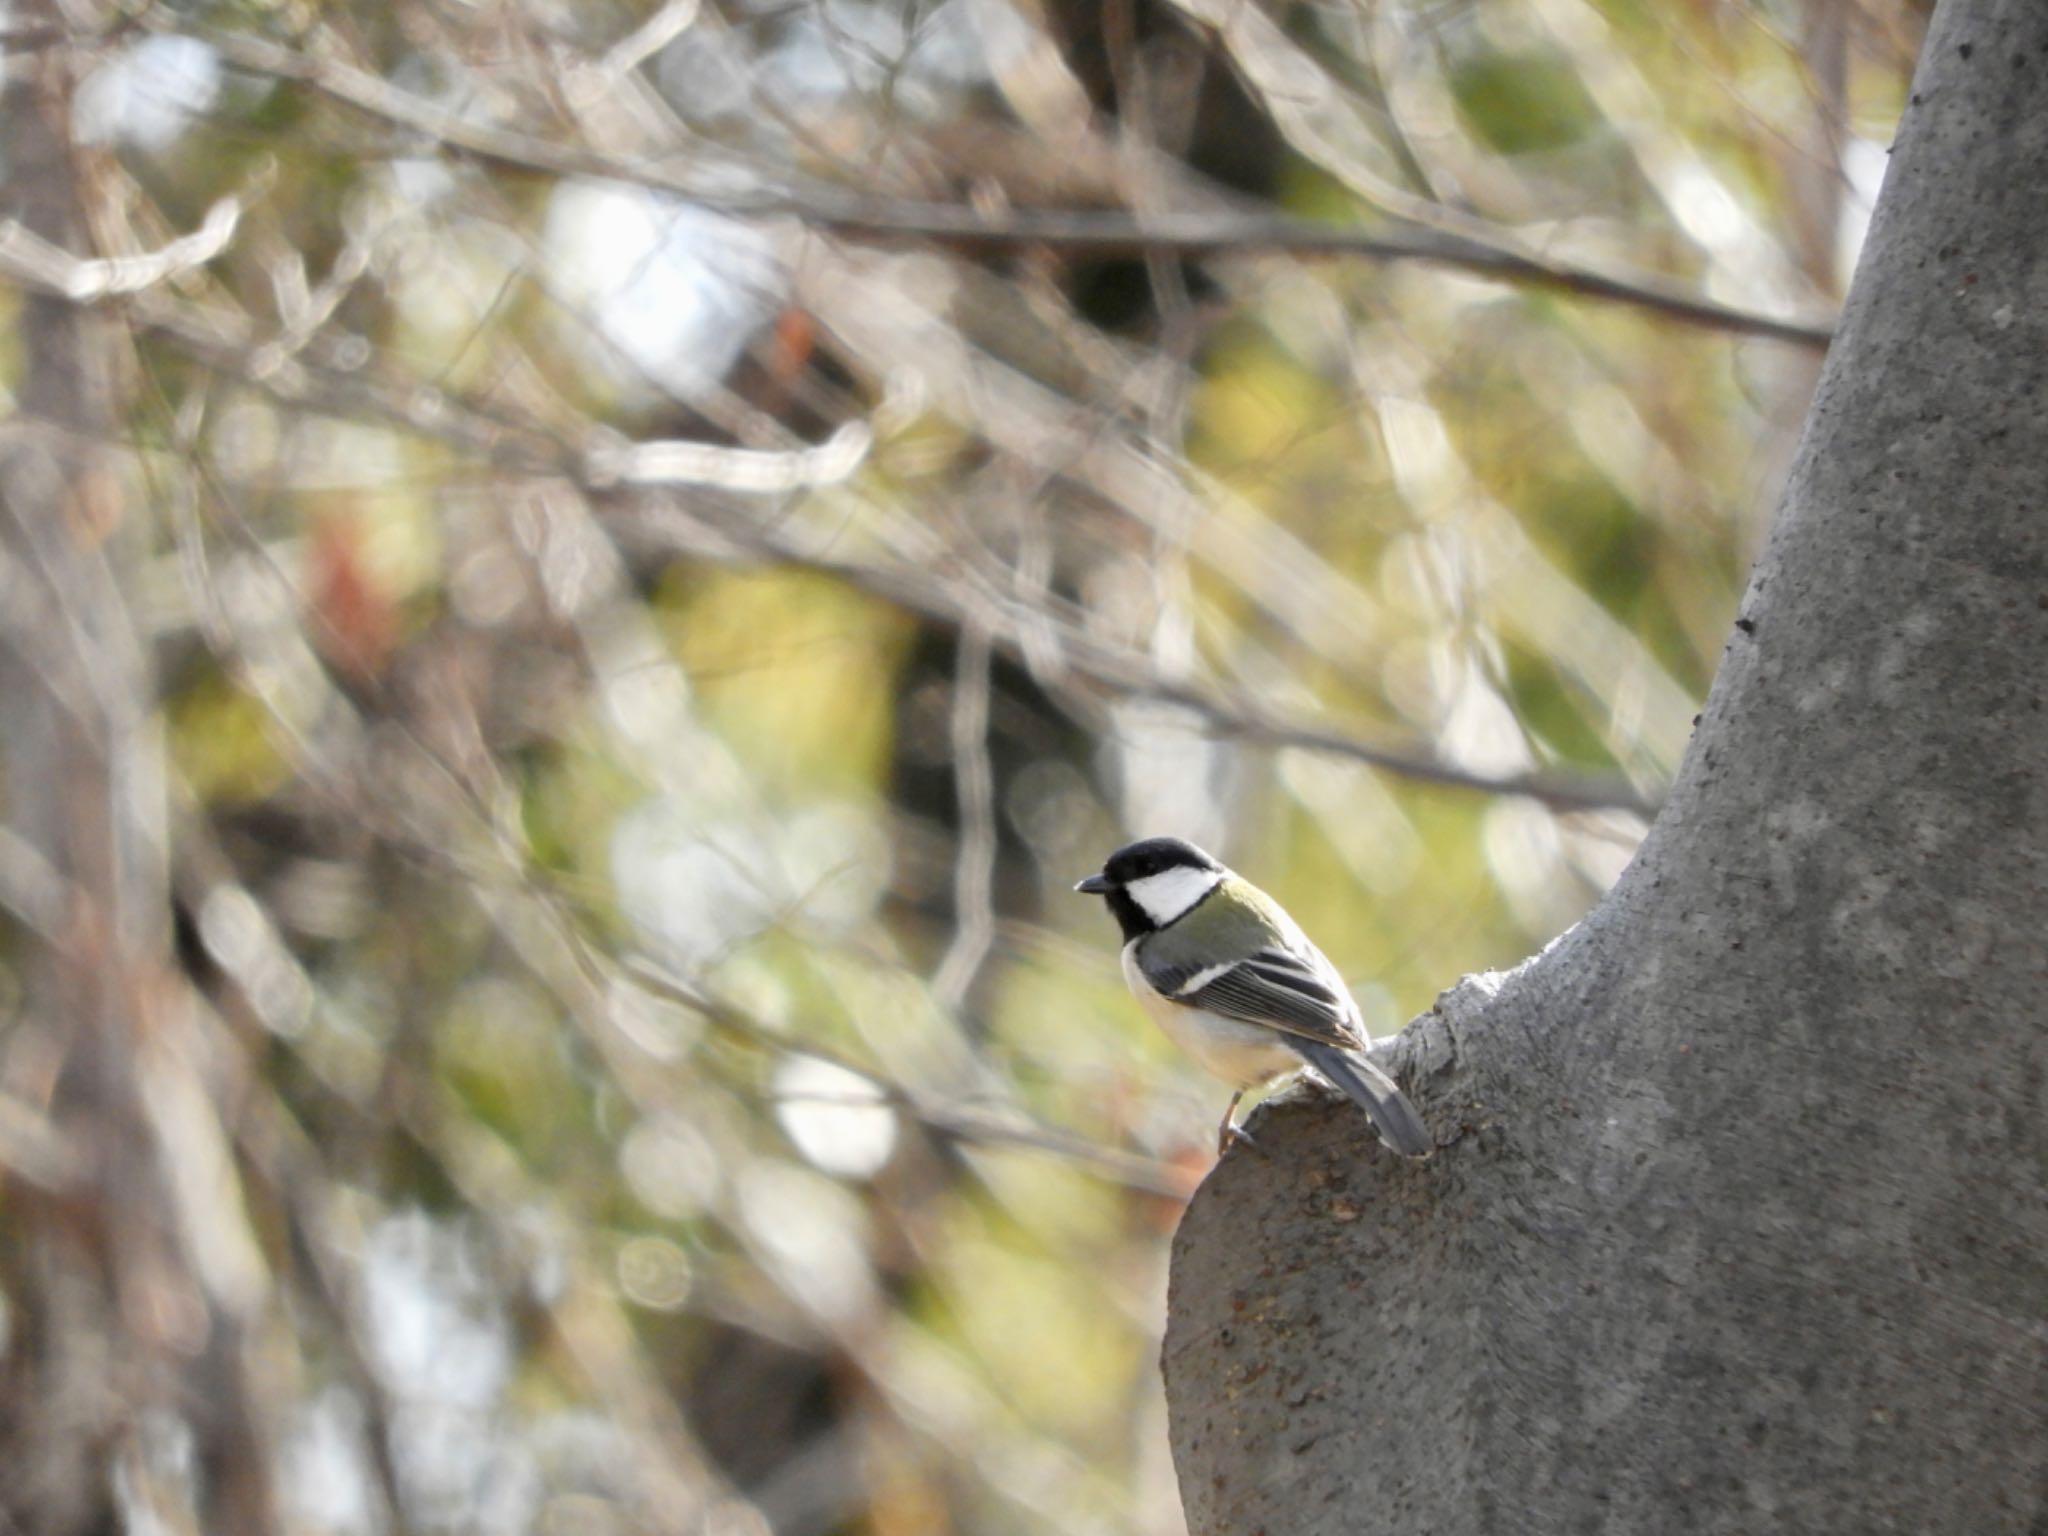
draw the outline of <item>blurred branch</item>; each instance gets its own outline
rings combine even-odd
[[[77,41],[76,33],[60,24],[0,27],[0,49],[10,53],[23,53],[72,44]]]
[[[427,139],[442,149],[523,173],[617,181],[662,192],[739,219],[793,217],[808,225],[850,237],[951,245],[963,249],[1041,246],[1090,255],[1242,252],[1413,261],[1521,284],[1633,305],[1686,324],[1824,349],[1833,330],[1830,321],[1770,316],[1714,302],[1654,276],[1606,271],[1529,251],[1507,233],[1460,214],[1452,229],[1429,229],[1419,206],[1397,216],[1417,228],[1379,234],[1264,213],[1159,210],[1142,214],[1079,209],[1011,208],[996,216],[977,206],[882,198],[813,181],[795,189],[742,193],[716,187],[652,161],[615,156],[473,121],[338,59],[324,58],[247,35],[190,28],[160,9],[143,18],[148,29],[202,40],[238,69],[306,87],[373,118]]]
[[[825,1060],[871,1084],[882,1101],[904,1112],[941,1141],[1016,1146],[1056,1155],[1135,1190],[1185,1199],[1186,1183],[1165,1165],[1019,1119],[999,1120],[937,1108],[907,1087],[825,1045],[781,1031],[641,956],[617,963],[593,945],[544,877],[513,816],[505,815],[503,785],[473,782],[473,774],[490,772],[481,762],[466,773],[410,729],[402,734],[445,786],[489,854],[490,864],[465,862],[456,850],[476,843],[451,826],[381,826],[378,834],[435,864],[453,868],[471,884],[476,900],[523,966],[554,994],[599,1054],[622,1093],[643,1114],[665,1110],[663,1088],[648,1074],[639,1041],[626,1051],[628,1032],[618,1028],[618,985],[649,985],[753,1044]],[[265,953],[274,936],[264,915],[229,880],[227,863],[204,837],[193,837],[187,844],[199,850],[191,891],[199,896],[202,939],[260,1018],[277,1028],[277,991],[299,996],[311,988],[290,955]],[[414,796],[409,810],[414,819],[432,816],[431,797]],[[274,971],[281,964],[294,973],[280,989]]]
[[[701,558],[757,557],[838,577],[861,590],[954,628],[971,621],[989,622],[991,643],[1029,663],[1054,666],[1050,681],[1080,682],[1184,705],[1220,735],[1334,753],[1411,779],[1486,793],[1527,795],[1555,808],[1655,810],[1646,797],[1628,784],[1554,772],[1496,776],[1473,772],[1425,753],[1374,743],[1336,729],[1280,715],[1244,694],[1167,675],[1147,655],[1094,637],[1075,623],[1055,624],[1041,607],[1027,610],[1008,594],[965,576],[948,576],[920,561],[891,565],[837,555],[780,521],[737,516],[708,521],[709,506],[690,511],[658,498],[627,510],[626,521],[652,541]],[[590,444],[569,443],[550,430],[507,418],[437,389],[327,360],[338,349],[308,340],[304,357],[279,360],[243,317],[176,302],[154,292],[136,295],[128,310],[135,324],[173,344],[196,362],[289,402],[377,420],[478,456],[503,473],[565,479],[597,497],[617,490],[619,465],[634,463],[613,434],[593,435]],[[650,463],[672,471],[686,459],[699,473],[708,468],[744,482],[806,484],[805,472],[836,469],[868,429],[853,423],[806,459],[697,445],[662,444]]]
[[[853,421],[839,427],[826,442],[810,448],[787,451],[756,450],[682,441],[598,441],[584,453],[584,479],[593,489],[615,483],[635,486],[694,485],[747,494],[774,494],[839,483],[852,474],[865,459],[873,443],[873,431],[863,422]]]
[[[73,1191],[90,1164],[80,1154],[75,1139],[63,1135],[42,1112],[12,1095],[0,1093],[0,1169],[49,1195]]]
[[[599,80],[608,85],[634,70],[694,24],[701,8],[701,0],[666,0],[647,20],[607,51],[599,62]]]
[[[210,262],[230,245],[242,214],[239,200],[230,196],[213,204],[198,230],[148,254],[101,258],[83,258],[70,254],[13,220],[0,222],[0,275],[73,302],[88,303],[112,297],[133,296]]]
[[[1539,255],[1502,227],[1465,211],[1410,192],[1399,184],[1401,165],[1361,113],[1353,97],[1312,54],[1261,8],[1234,0],[1172,0],[1191,21],[1213,32],[1273,121],[1295,149],[1373,206],[1444,241],[1447,255],[1422,258],[1520,282],[1639,305],[1688,323],[1825,347],[1827,327],[1817,322],[1770,320],[1750,312],[1732,311],[1682,292],[1649,275],[1615,272]],[[1613,119],[1623,125],[1644,115],[1637,113]]]
[[[953,628],[993,614],[992,641],[1021,660],[1035,662],[1047,683],[1071,686],[1078,682],[1185,706],[1216,734],[1278,747],[1294,747],[1346,757],[1409,779],[1484,793],[1526,795],[1559,810],[1620,809],[1654,815],[1654,802],[1624,782],[1549,772],[1493,776],[1468,770],[1426,754],[1379,745],[1342,731],[1278,714],[1248,695],[1165,674],[1146,654],[1092,636],[1074,624],[1059,624],[1041,609],[1023,611],[1005,594],[943,580],[927,569],[889,566],[819,552],[798,542],[780,527],[718,525],[717,532],[757,554],[834,576],[865,591]],[[701,548],[703,534],[672,507],[643,512],[641,523],[676,548]]]
[[[1624,47],[1600,9],[1584,0],[1529,0],[1526,8],[1562,52],[1617,143],[1634,162],[1643,187],[1663,203],[1670,222],[1710,264],[1706,280],[1741,282],[1746,290],[1830,292],[1832,284],[1809,288],[1788,241],[1792,224],[1767,227],[1754,220],[1694,143],[1671,127],[1656,90]],[[1723,213],[1711,220],[1700,219],[1691,211],[1707,186],[1720,190]]]
[[[787,1056],[808,1056],[828,1063],[869,1084],[880,1102],[902,1111],[926,1131],[944,1141],[974,1145],[1005,1145],[1044,1152],[1081,1165],[1113,1182],[1141,1192],[1184,1201],[1189,1193],[1186,1179],[1168,1165],[1048,1128],[1021,1117],[998,1119],[938,1107],[877,1070],[823,1043],[788,1033],[686,981],[645,956],[627,956],[623,965],[634,977],[749,1042]]]
[[[105,206],[104,182],[74,141],[76,60],[58,54],[6,72],[0,111],[12,220],[0,233],[0,267],[30,291],[9,313],[13,429],[0,435],[0,576],[13,618],[0,640],[0,768],[17,890],[26,872],[28,909],[59,903],[56,927],[9,954],[10,980],[18,986],[4,1064],[25,1110],[0,1116],[0,1153],[20,1176],[6,1189],[10,1239],[0,1257],[9,1323],[8,1366],[0,1394],[0,1526],[63,1536],[133,1524],[239,1533],[273,1529],[272,1469],[255,1426],[276,1420],[276,1387],[234,1349],[248,1293],[218,1284],[248,1251],[202,1253],[194,1202],[238,1212],[238,1192],[224,1187],[215,1087],[195,1069],[184,991],[171,969],[163,752],[156,658],[135,623],[133,582],[146,534],[111,445],[125,426],[122,360],[97,300],[140,296],[215,254],[233,234],[239,204],[218,204],[201,230],[142,258],[76,258]],[[183,1465],[139,1455],[152,1423],[187,1436]],[[13,8],[31,26],[64,21],[54,3]]]
[[[392,1438],[393,1401],[377,1360],[383,1347],[360,1276],[366,1236],[358,1214],[365,1203],[360,1193],[334,1181],[327,1170],[326,1153],[278,1095],[255,1097],[245,1113],[243,1139],[250,1159],[262,1170],[305,1258],[295,1301],[310,1313],[322,1309],[335,1346],[330,1355],[370,1421],[363,1439],[373,1509],[402,1536],[409,1530],[400,1452]],[[576,1283],[556,1287],[544,1303],[588,1379],[611,1410],[622,1414],[647,1445],[663,1453],[642,1463],[641,1476],[660,1481],[675,1513],[693,1503],[688,1490],[717,1480],[669,1396],[648,1390],[646,1362],[614,1347],[623,1329],[606,1330],[614,1346],[595,1359],[571,1320],[598,1308],[616,1308],[611,1288],[580,1275]],[[402,1095],[396,1117],[413,1142],[432,1156],[474,1211],[486,1218],[509,1250],[518,1248],[521,1218],[551,1207],[550,1197],[522,1177],[515,1157],[470,1118],[449,1113],[432,1094]]]
[[[959,827],[954,888],[955,934],[936,973],[932,986],[946,1008],[957,1009],[966,997],[988,953],[993,937],[993,908],[990,887],[996,855],[993,784],[988,745],[990,674],[990,638],[978,624],[970,622],[958,630],[950,731]]]
[[[70,895],[65,879],[36,846],[8,827],[0,826],[0,906],[46,944],[60,943]]]

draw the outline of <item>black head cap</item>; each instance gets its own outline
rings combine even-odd
[[[1133,842],[1118,849],[1104,862],[1103,875],[1119,886],[1174,868],[1190,868],[1220,872],[1225,867],[1202,849],[1182,839],[1170,837],[1156,837]]]
[[[1102,871],[1077,882],[1076,891],[1104,896],[1127,938],[1150,931],[1155,925],[1142,906],[1126,892],[1129,884],[1172,869],[1183,868],[1222,872],[1225,866],[1201,849],[1179,838],[1161,837],[1136,841],[1118,849],[1106,860]]]

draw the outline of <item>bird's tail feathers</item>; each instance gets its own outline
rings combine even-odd
[[[1413,1105],[1384,1071],[1366,1058],[1299,1038],[1288,1041],[1315,1070],[1357,1103],[1366,1113],[1383,1141],[1398,1154],[1411,1158],[1427,1157],[1434,1149],[1434,1141]]]

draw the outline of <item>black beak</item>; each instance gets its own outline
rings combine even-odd
[[[1094,895],[1105,895],[1115,889],[1114,883],[1107,877],[1099,872],[1081,880],[1073,888],[1076,892]]]

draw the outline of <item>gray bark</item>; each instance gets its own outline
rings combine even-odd
[[[1176,1459],[1191,1530],[1199,1533],[1670,1531],[2015,1532],[2048,1529],[2048,520],[2048,7],[2035,0],[1951,0],[1936,15],[1870,240],[1779,513],[1680,778],[1638,858],[1593,915],[1524,967],[1455,989],[1390,1054],[1442,1145],[1422,1167],[1387,1157],[1341,1101],[1292,1095],[1253,1123],[1264,1152],[1231,1155],[1196,1196],[1175,1244],[1165,1362]]]
[[[245,1386],[240,1321],[206,1295],[173,1219],[167,1140],[153,1134],[146,1101],[157,1088],[144,1064],[181,1052],[197,1060],[183,985],[171,967],[164,778],[151,659],[130,622],[132,570],[150,539],[144,510],[129,497],[118,440],[117,337],[109,318],[55,298],[24,294],[13,329],[24,363],[14,414],[0,426],[0,816],[4,816],[5,910],[34,939],[19,951],[25,1008],[0,1057],[0,1093],[46,1110],[55,1154],[41,1179],[10,1176],[4,1193],[11,1240],[0,1248],[6,1343],[0,1354],[0,1529],[55,1536],[117,1528],[122,1483],[170,1529],[179,1500],[192,1504],[191,1527],[232,1534],[272,1528],[268,1464]],[[86,211],[92,167],[70,138],[76,55],[55,47],[12,59],[0,92],[0,137],[6,174],[0,214],[70,254],[93,255]],[[192,1430],[195,1474],[151,1465],[150,1415],[174,1418]],[[60,28],[64,18],[47,4],[16,4],[10,18],[23,28]]]

